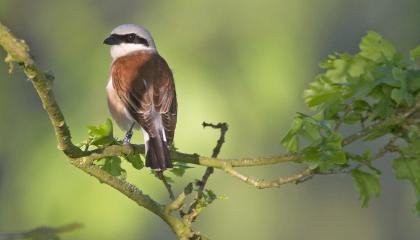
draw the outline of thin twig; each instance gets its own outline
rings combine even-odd
[[[220,129],[220,136],[215,147],[214,147],[212,155],[212,158],[217,158],[217,157],[219,154],[222,146],[225,141],[225,137],[226,133],[228,130],[228,125],[226,122],[215,124],[204,122],[202,124],[203,128],[210,127],[211,127],[214,129]]]
[[[195,200],[192,202],[188,211],[188,218],[189,222],[191,222],[195,220],[195,219],[198,215],[197,211],[195,211],[197,206],[199,202],[203,196],[203,192],[209,178],[214,171],[214,167],[207,167],[204,174],[201,179],[201,180],[196,182],[197,188],[198,186],[196,197],[195,195]],[[215,124],[204,122],[202,124],[203,128],[207,127],[211,127],[214,129],[220,129],[220,136],[215,147],[214,147],[212,155],[212,158],[217,158],[218,155],[225,141],[225,137],[226,133],[228,130],[228,124],[224,122],[222,123]]]
[[[231,166],[227,166],[224,170],[230,175],[238,179],[259,189],[279,187],[285,184],[292,183],[300,183],[304,181],[309,177],[312,176],[312,173],[309,167],[300,172],[296,174],[289,176],[280,177],[272,180],[266,180],[244,175],[239,172],[232,167]]]
[[[168,182],[165,177],[163,173],[163,171],[155,171],[155,172],[159,179],[163,182],[165,187],[167,190],[169,194],[169,198],[173,201],[175,200],[174,193],[173,195],[172,187]]]
[[[395,115],[389,117],[383,120],[364,128],[358,132],[351,135],[347,137],[343,140],[343,145],[347,145],[350,144],[355,141],[365,137],[372,133],[372,131],[385,128],[393,125],[397,125],[400,124],[405,121],[409,121],[409,117],[420,109],[420,101],[413,106],[413,107],[409,109],[405,112]]]
[[[389,140],[381,150],[370,160],[373,161],[374,161],[379,159],[386,155],[387,153],[396,151],[396,148],[395,143],[399,138],[399,136],[394,136],[389,139]]]
[[[344,112],[342,117],[340,117],[339,121],[338,119],[334,128],[334,131],[338,131],[338,129],[339,129],[341,125],[344,121],[348,114],[352,111],[352,107],[349,105],[347,105],[345,112]]]
[[[175,199],[175,200],[166,206],[166,210],[169,212],[174,211],[181,209],[185,201],[186,197],[190,194],[191,194],[193,187],[192,183],[189,183],[184,189]]]
[[[228,124],[224,122],[225,123],[218,123],[217,125],[210,123],[203,122],[202,125],[204,128],[207,127],[211,127],[215,129],[220,129],[220,136],[215,147],[214,146],[213,152],[211,157],[213,158],[217,158],[223,145],[225,141],[225,137],[226,133],[228,130]],[[210,175],[214,172],[214,168],[212,167],[207,167],[206,171],[201,180],[201,181],[198,182],[199,192],[203,191]]]

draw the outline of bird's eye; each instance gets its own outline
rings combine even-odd
[[[135,37],[135,35],[134,34],[130,34],[129,36],[128,34],[128,40],[130,41],[134,41]]]

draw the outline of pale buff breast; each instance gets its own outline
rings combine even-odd
[[[112,79],[111,77],[106,87],[107,93],[108,107],[112,117],[121,129],[124,130],[128,131],[135,120],[133,119],[124,105],[117,94],[117,93],[114,88],[112,83]],[[139,126],[136,122],[135,127],[135,128],[139,128]]]

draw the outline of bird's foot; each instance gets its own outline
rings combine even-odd
[[[131,130],[127,132],[123,140],[123,144],[129,144],[131,140],[133,133]]]

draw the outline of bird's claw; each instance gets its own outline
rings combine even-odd
[[[123,144],[130,144],[130,143],[133,133],[134,132],[131,131],[127,132],[123,140]]]

